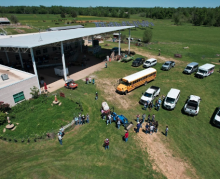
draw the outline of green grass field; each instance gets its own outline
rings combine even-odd
[[[219,178],[220,173],[218,169],[220,159],[220,145],[218,141],[219,137],[219,128],[213,127],[210,123],[211,117],[216,107],[219,106],[219,91],[220,87],[218,70],[220,65],[216,65],[216,69],[214,74],[204,79],[198,79],[191,75],[184,75],[182,72],[188,62],[197,61],[200,65],[212,62],[218,63],[219,57],[215,56],[220,53],[219,48],[220,44],[219,37],[220,37],[219,28],[213,27],[196,27],[189,24],[184,24],[181,26],[174,26],[171,20],[156,20],[154,23],[152,44],[145,47],[133,47],[138,54],[138,51],[156,55],[161,48],[161,55],[167,57],[173,57],[173,53],[179,53],[183,55],[183,58],[178,60],[176,67],[167,72],[160,70],[162,63],[158,63],[155,67],[158,72],[157,78],[146,87],[143,86],[133,91],[126,96],[126,100],[128,107],[125,109],[117,99],[119,96],[112,92],[109,95],[106,90],[111,90],[109,84],[115,84],[116,80],[125,76],[143,69],[142,67],[135,68],[131,67],[131,62],[125,63],[111,62],[106,69],[95,73],[98,79],[103,82],[98,87],[90,85],[86,86],[82,80],[78,81],[79,85],[78,89],[74,91],[63,89],[57,90],[64,92],[67,98],[81,100],[90,114],[91,120],[90,124],[75,129],[65,136],[64,141],[64,146],[60,146],[57,140],[46,141],[42,141],[38,143],[25,144],[0,141],[0,159],[0,170],[1,178],[137,178],[163,178],[163,175],[155,172],[152,168],[147,152],[142,150],[139,146],[132,133],[127,144],[122,141],[123,129],[117,130],[114,124],[108,126],[100,119],[99,112],[102,100],[106,100],[110,106],[114,106],[117,113],[126,115],[133,122],[136,115],[143,112],[140,105],[136,104],[139,100],[143,92],[151,85],[155,85],[161,87],[161,93],[166,95],[170,88],[176,88],[181,90],[180,98],[174,111],[169,111],[162,109],[158,112],[154,110],[149,113],[151,114],[155,113],[160,125],[158,134],[176,155],[192,164],[199,178]],[[191,117],[182,113],[182,109],[188,96],[192,94],[201,96],[200,111],[197,117]],[[21,15],[18,17],[22,23],[26,21],[37,27],[45,27],[42,22],[38,24],[39,14],[34,21],[34,15]],[[105,151],[102,146],[103,142],[106,137],[110,138],[110,151]],[[132,37],[141,38],[144,30],[140,29],[131,31]],[[169,125],[169,129],[168,140],[159,132],[164,131],[166,125]],[[78,17],[84,19],[95,19],[102,20],[101,17]],[[94,100],[96,90],[100,94],[98,102]],[[110,44],[109,48],[119,45],[116,43],[104,42]],[[143,19],[137,16],[132,16],[130,20],[134,20]],[[55,15],[49,15],[48,19],[56,18]],[[127,44],[121,44],[122,48],[127,48]],[[186,46],[190,46],[186,51],[182,48]],[[103,18],[103,22],[109,20],[109,18]],[[41,16],[44,21],[48,16]],[[49,26],[54,24],[46,23]],[[128,31],[121,32],[127,34]],[[107,84],[103,83],[108,80]]]

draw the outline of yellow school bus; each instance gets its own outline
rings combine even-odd
[[[117,88],[116,90],[118,93],[125,94],[125,95],[129,92],[142,85],[147,85],[147,83],[155,79],[156,77],[157,72],[156,69],[152,68],[148,68],[148,69],[143,70],[128,76],[121,79],[120,78],[120,83]]]

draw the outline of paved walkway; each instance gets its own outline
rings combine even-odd
[[[105,62],[100,62],[102,63],[99,63],[90,67],[73,74],[72,74],[67,77],[68,79],[70,78],[75,80],[76,81],[81,79],[85,79],[88,76],[96,71],[98,71],[104,68],[105,66]],[[58,89],[63,87],[64,85],[64,81],[65,80],[61,79],[59,80],[47,85],[49,93],[50,92],[52,92],[57,90]],[[44,88],[41,88],[41,92],[43,89]],[[48,78],[50,78],[49,76]]]

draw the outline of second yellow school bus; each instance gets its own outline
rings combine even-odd
[[[125,95],[129,92],[142,85],[146,85],[149,82],[155,79],[156,78],[157,70],[153,68],[149,68],[144,70],[143,70],[128,76],[121,79],[119,84],[116,90],[118,93],[125,94]]]

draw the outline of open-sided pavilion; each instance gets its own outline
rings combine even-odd
[[[63,44],[66,43],[71,42],[78,41],[84,37],[88,37],[91,36],[93,40],[94,35],[104,34],[105,33],[119,31],[119,35],[120,34],[120,30],[129,29],[129,38],[130,36],[130,29],[135,27],[133,26],[121,26],[119,27],[109,27],[83,28],[70,30],[60,31],[51,31],[49,32],[28,34],[15,36],[9,36],[2,38],[0,38],[0,49],[3,49],[5,52],[8,63],[9,63],[9,59],[7,53],[11,51],[18,52],[20,57],[21,64],[23,68],[23,65],[22,58],[20,54],[22,52],[24,53],[30,50],[34,73],[37,77],[38,78],[37,70],[34,56],[33,49],[34,48],[45,46],[50,46],[61,47],[62,65],[63,63],[64,78],[66,81],[67,77],[66,71],[65,58]],[[129,40],[128,47],[128,51],[130,54],[130,37]],[[119,42],[119,53],[118,53],[120,56],[120,39]],[[38,84],[39,89],[40,89],[40,85]],[[82,48],[82,43],[81,45],[81,50]]]

